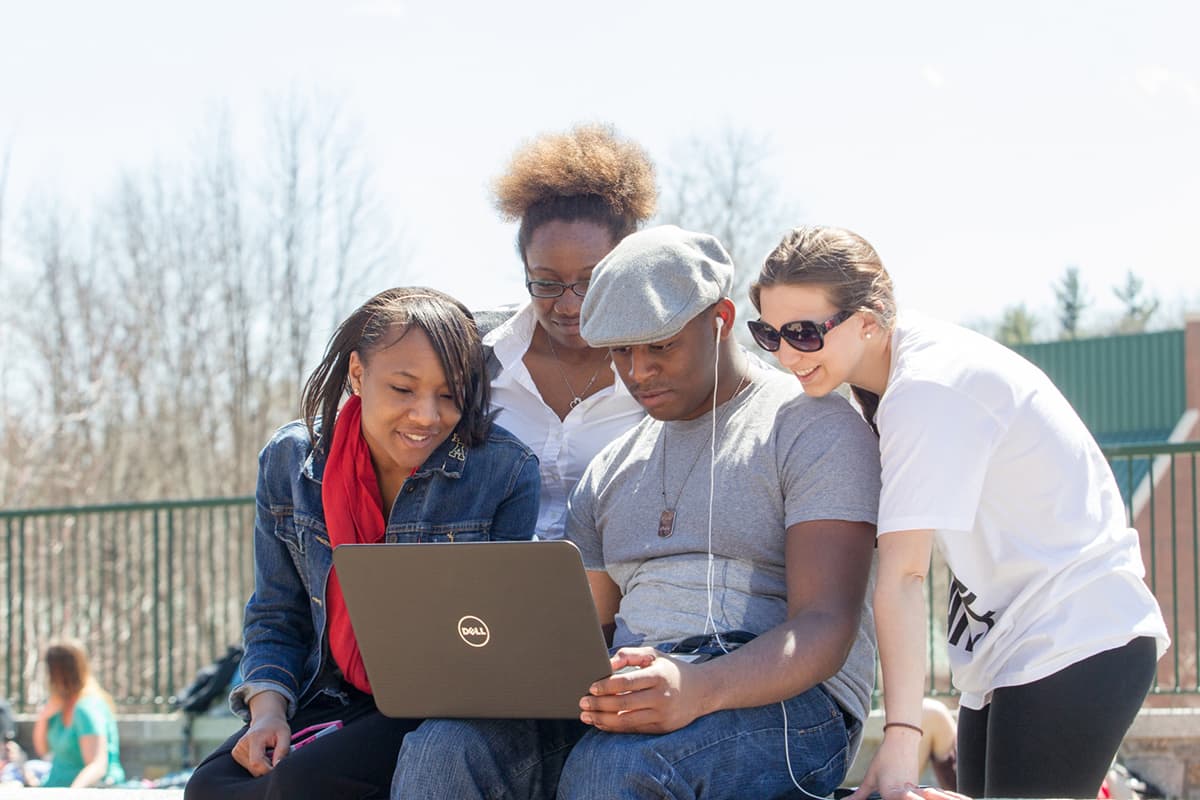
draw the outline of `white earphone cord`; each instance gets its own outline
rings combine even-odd
[[[715,564],[712,546],[713,526],[713,512],[715,488],[717,400],[719,378],[720,332],[724,323],[724,319],[718,316],[714,365],[714,381],[712,415],[712,428],[710,462],[710,475],[707,540],[707,611],[704,634],[709,633],[710,626],[718,645],[725,654],[729,652],[718,632],[713,615],[714,584]],[[779,702],[783,715],[783,739],[785,758],[789,777],[796,788],[805,795],[816,800],[827,800],[823,797],[811,794],[801,786],[795,776],[790,757],[790,750],[788,744],[788,730],[787,711],[784,701]]]
[[[715,636],[717,644],[725,652],[729,652],[721,640],[713,615],[714,581],[715,565],[712,547],[713,514],[715,487],[716,437],[717,417],[717,398],[719,385],[720,335],[724,319],[718,316],[717,321],[714,366],[714,384],[712,400],[712,434],[710,438],[710,475],[707,540],[707,569],[706,578],[707,600],[707,610],[704,634],[708,634],[711,630]]]

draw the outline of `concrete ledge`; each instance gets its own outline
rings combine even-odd
[[[191,745],[184,753],[186,716],[175,712],[167,714],[118,714],[118,725],[122,764],[129,779],[144,778],[155,779],[180,770],[185,761],[193,766],[243,725],[241,720],[229,714],[213,715],[199,715],[193,719]],[[17,740],[32,757],[31,738],[35,717],[31,715],[17,715]],[[112,800],[116,795],[106,789],[104,796]]]
[[[1129,767],[1164,790],[1169,797],[1185,800],[1200,800],[1200,708],[1143,708],[1121,746],[1120,758]],[[183,758],[185,716],[178,713],[165,714],[127,714],[118,716],[122,762],[129,777],[156,778],[181,769]],[[194,719],[188,762],[193,765],[242,726],[241,720],[231,715],[201,715]],[[866,723],[862,748],[847,774],[846,785],[857,785],[882,738],[883,712],[875,710]],[[130,790],[129,798],[182,797],[182,790]],[[34,717],[21,714],[18,718],[18,740],[28,748]],[[36,790],[36,796],[45,798],[90,797],[90,792],[58,790]],[[30,790],[0,790],[0,798],[23,797],[33,800]],[[97,797],[119,800],[127,795],[116,790],[95,790],[103,793]]]
[[[33,789],[19,787],[11,789],[0,787],[0,800],[73,800],[183,800],[183,789],[177,789]]]

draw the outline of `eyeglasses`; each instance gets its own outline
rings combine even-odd
[[[765,350],[772,352],[779,351],[781,339],[797,350],[803,352],[816,352],[823,348],[825,334],[852,316],[854,311],[841,311],[823,322],[802,320],[785,323],[779,330],[760,320],[747,321],[747,324],[756,343]]]
[[[568,284],[556,281],[542,280],[529,280],[525,283],[530,295],[536,298],[556,298],[562,296],[568,288],[577,296],[584,297],[588,288],[589,279]]]

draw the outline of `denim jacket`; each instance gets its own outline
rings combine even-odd
[[[254,538],[255,588],[244,612],[244,655],[240,665],[244,680],[230,695],[231,709],[248,721],[247,699],[265,689],[276,690],[287,699],[289,718],[311,698],[323,692],[337,693],[336,670],[326,642],[326,586],[332,563],[332,551],[325,526],[321,490],[325,456],[315,452],[302,420],[281,427],[259,455]],[[536,525],[540,484],[537,457],[515,437],[495,424],[485,444],[468,449],[452,434],[403,485],[395,500],[385,531],[385,542],[440,542],[530,539]]]

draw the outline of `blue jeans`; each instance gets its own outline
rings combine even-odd
[[[391,798],[443,798],[447,800],[506,800],[510,798],[553,798],[562,768],[575,743],[588,731],[588,726],[576,720],[429,719],[405,737],[398,756],[391,791]]]
[[[826,796],[839,785],[850,763],[849,735],[858,722],[844,718],[841,708],[818,686],[786,702],[788,756],[784,752],[783,712],[779,704],[712,713],[677,731],[661,735],[604,733],[573,721],[429,720],[404,738],[390,796],[395,800],[406,798],[561,798],[715,798],[804,796],[795,790],[787,765],[805,791]]]

